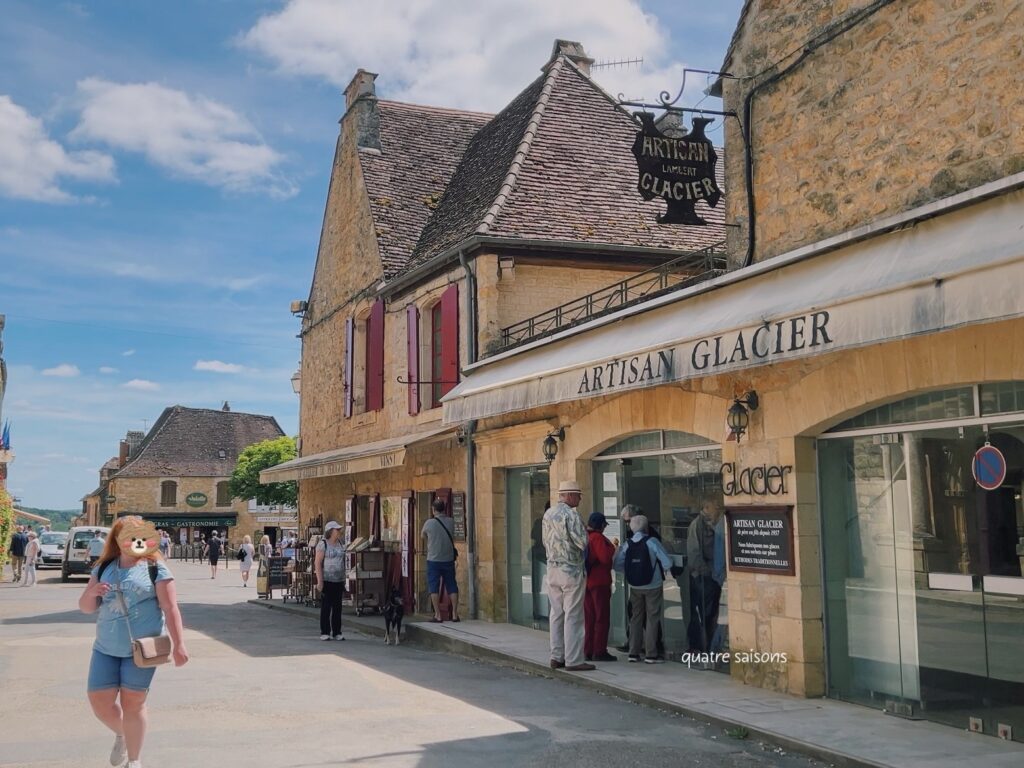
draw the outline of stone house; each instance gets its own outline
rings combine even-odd
[[[425,560],[417,553],[419,532],[435,497],[447,499],[470,566],[458,570],[465,607],[489,618],[503,619],[504,578],[491,552],[504,547],[504,532],[493,530],[494,521],[475,512],[481,496],[492,488],[474,489],[472,424],[442,424],[442,400],[478,358],[510,346],[541,310],[600,291],[659,266],[662,270],[628,294],[604,296],[605,303],[632,301],[679,282],[704,277],[722,267],[723,211],[701,205],[708,227],[658,228],[656,211],[636,194],[637,170],[630,148],[637,129],[630,115],[590,79],[590,61],[580,44],[558,40],[540,75],[496,115],[400,103],[377,98],[375,74],[359,70],[347,89],[316,264],[302,322],[300,458],[263,472],[263,480],[299,480],[301,520],[335,519],[345,523],[349,537],[377,535],[403,564],[408,594],[426,607]],[[590,309],[581,304],[575,315],[585,320]],[[542,457],[537,443],[530,463]]]
[[[104,465],[104,470],[111,469],[104,483],[89,497],[102,497],[105,506],[107,525],[120,516],[138,515],[169,531],[176,544],[183,533],[189,542],[198,538],[199,533],[215,529],[226,533],[232,546],[237,546],[244,535],[262,536],[263,529],[250,513],[248,500],[233,499],[228,492],[228,482],[241,452],[254,443],[283,436],[283,432],[274,417],[231,411],[226,404],[223,410],[192,408],[177,405],[166,408],[144,437],[130,432],[121,445],[120,456]],[[109,467],[116,460],[117,468]]]
[[[639,502],[660,525],[670,553],[685,553],[685,522],[705,500],[725,506],[727,571],[722,609],[731,675],[744,682],[806,696],[831,696],[1018,740],[1024,732],[1024,669],[1017,649],[1024,632],[1024,380],[1024,181],[1023,2],[930,0],[907,3],[750,0],[745,4],[717,86],[727,113],[726,172],[729,271],[545,336],[534,334],[463,367],[461,382],[443,400],[443,424],[472,426],[481,589],[494,598],[481,612],[494,619],[534,624],[545,608],[532,534],[533,508],[562,479],[576,479],[585,490],[581,511],[614,511],[625,501]],[[665,635],[670,654],[686,653],[690,596],[700,580],[682,579],[666,588]],[[657,374],[622,384],[622,370],[649,365]],[[558,451],[549,466],[538,460],[538,446],[548,438]],[[613,624],[623,616],[613,597]]]

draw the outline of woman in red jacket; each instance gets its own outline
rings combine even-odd
[[[604,536],[603,532],[607,526],[607,521],[603,513],[593,512],[588,519],[588,543],[585,563],[587,574],[584,607],[585,628],[584,651],[586,661],[617,661],[617,657],[609,653],[607,648],[610,620],[610,605],[612,578],[612,565],[618,541],[610,541]]]

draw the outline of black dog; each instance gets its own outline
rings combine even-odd
[[[383,614],[385,622],[385,643],[390,645],[391,641],[392,629],[394,630],[394,642],[397,646],[400,642],[401,628],[404,615],[404,601],[398,588],[393,589],[389,600],[383,607]]]

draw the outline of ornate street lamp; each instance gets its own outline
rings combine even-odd
[[[300,395],[301,385],[301,366],[294,373],[290,379],[293,391],[296,395]]]
[[[731,433],[738,443],[749,426],[749,411],[757,410],[759,403],[758,394],[754,391],[750,391],[742,398],[736,398],[727,413],[727,423]]]
[[[559,427],[559,429],[548,434],[542,443],[542,451],[545,459],[550,465],[558,454],[558,442],[564,441],[565,433],[564,427]]]

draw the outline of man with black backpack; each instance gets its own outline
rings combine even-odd
[[[650,664],[663,663],[664,659],[658,655],[658,639],[663,603],[663,591],[664,573],[672,568],[673,563],[660,542],[649,534],[647,518],[643,515],[633,515],[629,523],[632,536],[620,546],[614,561],[615,569],[624,573],[626,582],[630,585],[630,603],[629,662],[641,661],[641,640],[644,646],[644,662]]]

